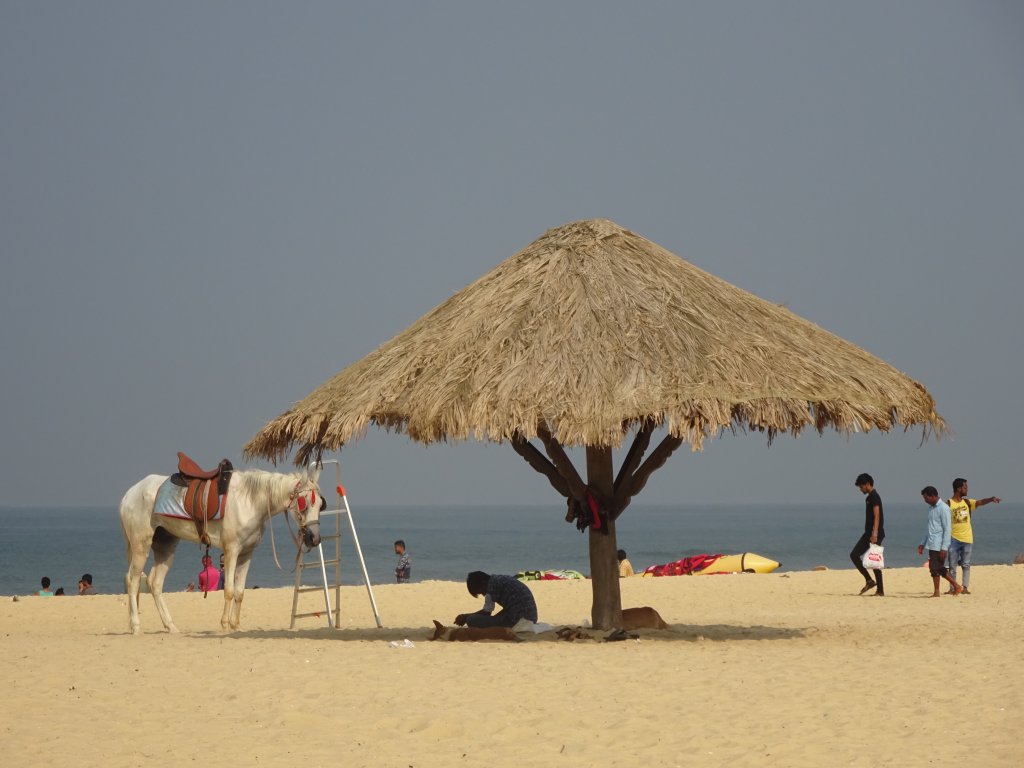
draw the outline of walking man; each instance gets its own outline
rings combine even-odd
[[[933,583],[933,593],[930,597],[940,597],[940,577],[950,582],[950,591],[955,595],[961,594],[964,590],[950,574],[946,564],[947,554],[951,538],[950,510],[947,504],[941,501],[937,490],[932,486],[927,486],[920,492],[928,508],[928,515],[925,536],[917,548],[918,555],[922,555],[927,548],[928,553],[929,569]]]
[[[963,594],[969,594],[970,568],[973,539],[971,520],[972,514],[975,509],[990,503],[1001,503],[1001,498],[993,496],[977,500],[968,497],[968,481],[963,478],[956,478],[953,482],[953,495],[948,502],[951,513],[952,535],[948,553],[947,567],[951,575],[955,581],[958,565],[962,566],[962,580]],[[952,588],[948,591],[953,592]]]
[[[860,591],[861,595],[877,587],[875,596],[884,596],[884,583],[881,569],[873,569],[874,579],[861,562],[871,543],[881,545],[885,535],[882,503],[879,493],[875,490],[872,476],[864,472],[855,479],[855,484],[866,497],[864,532],[850,553],[850,557],[855,566],[865,580],[865,584]]]

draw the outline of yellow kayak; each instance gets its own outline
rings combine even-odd
[[[706,568],[695,572],[698,575],[703,575],[721,573],[771,573],[780,567],[780,563],[754,553],[744,553],[732,555],[724,555],[717,559]]]

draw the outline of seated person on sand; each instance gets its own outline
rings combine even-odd
[[[617,552],[617,556],[619,563],[619,574],[620,578],[633,576],[635,572],[630,562],[627,557],[626,551],[620,548]]]
[[[93,584],[93,576],[89,573],[84,573],[78,584],[79,591],[79,595],[94,595],[99,594]]]
[[[38,596],[45,597],[54,596],[54,593],[50,589],[51,582],[49,577],[44,576],[41,580],[41,589],[37,592]]]
[[[485,599],[483,608],[477,612],[458,615],[453,622],[458,626],[483,627],[500,626],[511,627],[524,618],[536,624],[538,616],[537,608],[533,595],[527,586],[512,576],[504,575],[490,575],[481,571],[474,571],[467,575],[466,583],[469,593],[475,597],[484,595]],[[491,616],[495,604],[501,605],[502,610]]]

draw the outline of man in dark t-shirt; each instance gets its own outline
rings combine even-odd
[[[875,596],[884,596],[883,573],[881,569],[872,569],[874,578],[869,574],[862,561],[863,556],[868,550],[871,544],[881,545],[885,535],[884,528],[884,518],[881,498],[874,486],[873,477],[863,472],[855,479],[855,484],[866,497],[865,504],[865,519],[864,532],[850,553],[850,558],[865,580],[865,584],[860,591],[861,596],[876,587]]]

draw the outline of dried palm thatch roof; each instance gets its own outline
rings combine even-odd
[[[844,433],[920,425],[925,433],[945,427],[926,388],[885,362],[787,310],[706,273],[650,241],[605,219],[574,222],[551,230],[356,363],[343,370],[260,430],[245,447],[246,455],[279,460],[297,443],[299,464],[362,435],[371,423],[423,442],[475,438],[496,441],[535,437],[544,428],[562,445],[618,446],[629,430],[643,423],[661,425],[699,451],[704,439],[724,429],[752,429],[774,434],[831,427]]]

